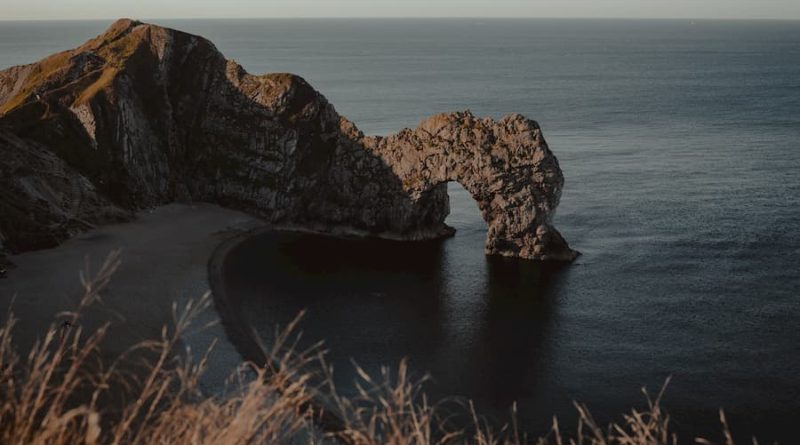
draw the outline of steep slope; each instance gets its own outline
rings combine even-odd
[[[563,176],[536,123],[517,115],[498,122],[477,119],[467,113],[438,116],[418,127],[388,138],[365,137],[352,123],[337,114],[333,106],[300,77],[289,74],[248,75],[236,62],[226,60],[208,40],[190,34],[129,20],[119,20],[100,36],[75,49],[50,56],[37,63],[0,71],[0,150],[16,155],[1,161],[0,239],[14,252],[53,244],[88,226],[128,217],[131,211],[177,200],[212,202],[250,212],[273,223],[332,233],[352,233],[402,239],[427,239],[452,233],[443,222],[449,211],[445,182],[456,179],[472,192],[490,225],[487,253],[541,259],[570,260],[575,254],[550,224],[563,184]],[[57,195],[42,190],[60,188],[51,177],[56,174],[68,179]],[[36,167],[26,173],[19,169],[27,163]]]

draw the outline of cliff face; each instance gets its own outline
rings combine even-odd
[[[337,114],[333,106],[301,78],[290,74],[249,75],[236,63],[225,59],[209,41],[190,34],[122,19],[98,37],[73,50],[54,55],[30,65],[0,71],[0,239],[12,252],[48,246],[92,225],[129,218],[131,211],[177,200],[207,201],[244,210],[277,224],[333,233],[353,233],[403,239],[426,239],[452,233],[443,222],[449,211],[445,182],[455,179],[472,193],[490,226],[486,253],[540,259],[570,260],[575,254],[550,224],[564,179],[535,122],[516,115],[497,122],[463,113],[436,116],[417,127],[387,138],[365,137],[352,123]]]
[[[93,184],[83,175],[68,165],[47,147],[33,141],[26,141],[6,131],[0,130],[0,252],[3,247],[16,252],[32,249],[52,247],[73,234],[90,228],[95,224],[126,220],[130,217],[130,213],[114,205],[99,194]]]
[[[556,158],[548,148],[537,123],[518,115],[507,116],[499,121],[477,118],[468,112],[438,115],[425,121],[415,130],[404,130],[388,138],[368,138],[366,146],[392,166],[393,172],[402,180],[404,191],[417,200],[446,182],[457,181],[474,197],[488,227],[485,253],[526,258],[561,260],[573,260],[576,254],[550,222],[559,202],[564,179]]]

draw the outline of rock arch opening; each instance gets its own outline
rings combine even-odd
[[[484,238],[488,228],[488,223],[486,222],[476,201],[473,197],[461,184],[456,181],[451,181],[446,183],[447,193],[449,201],[449,213],[445,221],[446,224],[456,230],[455,235],[464,234],[481,234]]]
[[[478,118],[467,112],[441,114],[422,122],[416,130],[404,130],[390,137],[367,138],[365,147],[382,158],[401,182],[403,190],[413,202],[429,204],[429,198],[442,195],[448,182],[457,181],[474,199],[488,227],[485,245],[485,254],[543,260],[572,261],[579,254],[568,247],[564,239],[552,225],[552,219],[559,202],[564,179],[556,158],[547,146],[538,123],[519,115],[509,115],[498,121],[488,118]],[[443,224],[448,212],[440,210],[448,205],[446,201],[430,207],[437,207],[441,215],[438,223]]]
[[[528,259],[570,261],[577,256],[551,223],[563,186],[564,177],[536,122],[516,114],[499,119],[479,118],[468,111],[440,114],[388,137],[367,137],[300,76],[282,73],[254,76],[223,56],[210,41],[169,29],[122,19],[100,36],[79,47],[31,65],[0,72],[9,88],[0,89],[0,149],[20,155],[20,166],[40,158],[42,152],[54,158],[77,186],[43,208],[29,186],[13,184],[23,207],[43,212],[43,217],[25,210],[13,226],[3,227],[4,246],[30,242],[25,228],[34,224],[44,229],[33,238],[61,240],[83,228],[65,229],[65,215],[83,214],[82,221],[102,224],[136,210],[187,198],[231,207],[257,215],[271,223],[324,233],[351,234],[406,240],[432,239],[447,235],[448,200],[445,183],[456,180],[473,196],[487,225],[485,253]],[[47,185],[53,172],[40,174],[41,184]],[[72,197],[92,197],[80,200],[76,211]],[[149,69],[118,69],[135,65]]]

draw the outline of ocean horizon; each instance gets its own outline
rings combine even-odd
[[[352,360],[371,372],[409,358],[414,375],[431,374],[430,394],[468,398],[492,419],[503,419],[516,401],[521,427],[535,435],[547,433],[553,414],[572,425],[574,400],[586,402],[602,425],[643,402],[641,386],[655,394],[670,377],[664,403],[684,437],[719,434],[719,408],[725,409],[736,437],[791,443],[796,435],[793,424],[800,409],[800,294],[800,20],[431,18],[243,19],[156,19],[151,22],[205,37],[251,73],[290,72],[302,76],[366,134],[389,135],[441,112],[465,110],[496,118],[517,112],[537,121],[565,176],[565,185],[554,223],[581,257],[571,265],[553,268],[483,255],[487,226],[469,192],[455,182],[449,185],[451,213],[446,222],[458,231],[452,239],[412,246],[376,240],[345,240],[294,233],[265,233],[244,241],[230,252],[223,269],[225,292],[235,296],[250,325],[265,338],[307,309],[303,330],[307,342],[325,341],[341,389],[352,392]],[[33,62],[53,53],[71,48],[102,32],[111,21],[0,21],[0,69]]]

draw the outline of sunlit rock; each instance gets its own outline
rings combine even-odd
[[[499,120],[479,119],[467,112],[437,115],[413,130],[406,129],[391,137],[365,137],[354,124],[339,115],[331,104],[302,78],[291,74],[249,75],[237,63],[225,59],[210,41],[190,34],[129,20],[119,20],[100,36],[75,49],[53,55],[36,63],[0,71],[0,150],[16,153],[14,166],[0,158],[0,184],[11,198],[0,199],[0,230],[13,250],[20,251],[58,242],[87,227],[128,216],[131,211],[175,201],[204,201],[244,210],[279,226],[337,234],[352,234],[409,240],[431,239],[453,233],[444,221],[449,211],[446,182],[458,181],[472,194],[488,224],[486,253],[542,260],[572,260],[576,255],[551,224],[563,185],[562,174],[536,123],[518,115]],[[32,234],[20,229],[34,225],[42,230]],[[63,187],[54,184],[54,177],[63,178]],[[32,168],[22,168],[29,158]]]

